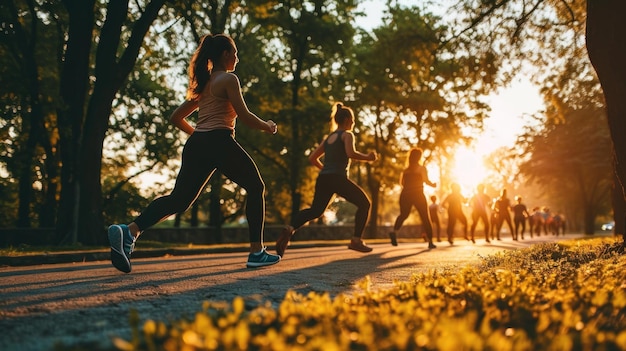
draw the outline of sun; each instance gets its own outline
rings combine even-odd
[[[461,187],[462,193],[467,196],[475,192],[477,185],[484,182],[489,175],[484,163],[485,154],[476,150],[475,148],[467,147],[462,146],[458,148],[454,154],[454,161],[450,173],[452,181],[458,183]]]

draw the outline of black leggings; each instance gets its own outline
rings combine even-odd
[[[417,209],[419,215],[422,223],[423,230],[427,235],[429,242],[432,238],[432,226],[429,215],[427,202],[423,190],[419,189],[407,190],[403,190],[400,195],[399,201],[400,209],[400,214],[396,219],[394,225],[394,231],[398,231],[404,222],[408,217],[413,206]]]
[[[499,212],[497,227],[497,231],[496,232],[498,236],[503,225],[506,222],[508,226],[512,236],[512,238],[516,238],[516,232],[513,227],[510,215],[508,212]]]
[[[255,163],[246,151],[238,144],[230,130],[216,130],[208,132],[194,132],[187,141],[184,147],[182,155],[182,164],[171,194],[154,199],[135,221],[141,232],[172,215],[186,211],[197,198],[216,169],[220,170],[225,176],[246,190],[247,194],[246,207],[246,213],[249,229],[250,243],[262,242],[262,236],[265,218],[265,185]]]
[[[524,232],[526,228],[526,218],[522,216],[521,217],[515,216],[514,219],[515,233],[517,237],[517,234],[521,234],[523,237]],[[520,230],[521,228],[521,232]]]
[[[447,234],[450,240],[453,236],[455,227],[457,220],[463,225],[463,229],[465,237],[467,237],[467,229],[468,222],[467,224],[467,219],[463,213],[464,212],[458,211],[448,211],[448,215]]]
[[[473,210],[472,215],[472,223],[470,233],[471,231],[472,238],[474,234],[478,224],[479,220],[482,220],[483,222],[485,234],[487,238],[489,237],[490,229],[489,217],[488,216],[486,211],[484,210]]]
[[[318,218],[323,214],[335,193],[349,202],[357,206],[355,217],[354,237],[362,237],[369,215],[371,204],[370,200],[361,188],[355,183],[348,179],[346,175],[330,174],[319,174],[315,186],[315,195],[311,207],[300,211],[294,217],[291,226],[295,229],[299,228],[309,221]]]

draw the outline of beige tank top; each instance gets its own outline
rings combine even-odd
[[[200,132],[216,130],[217,129],[227,129],[234,130],[237,114],[229,100],[224,98],[218,97],[212,95],[209,81],[203,92],[198,103],[198,119],[195,130]]]

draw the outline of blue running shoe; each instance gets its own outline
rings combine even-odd
[[[127,225],[111,225],[108,229],[108,237],[111,247],[111,260],[114,267],[125,273],[131,272],[130,256],[135,247],[135,239],[131,233]]]
[[[260,252],[254,253],[250,253],[248,257],[247,266],[249,268],[253,268],[271,265],[278,263],[281,259],[280,256],[267,253],[265,246]]]

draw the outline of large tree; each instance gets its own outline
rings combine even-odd
[[[103,7],[97,7],[99,16],[87,22],[79,22],[80,33],[97,31],[97,37],[94,55],[78,62],[77,66],[86,65],[92,78],[88,96],[74,96],[70,93],[85,86],[62,85],[62,90],[66,95],[70,111],[77,111],[68,114],[76,125],[69,138],[77,151],[67,160],[70,167],[68,184],[64,184],[65,200],[58,228],[62,233],[70,233],[72,239],[85,243],[101,243],[104,239],[103,233],[102,172],[103,143],[111,130],[111,119],[116,101],[125,99],[119,95],[127,86],[131,72],[133,80],[162,79],[153,73],[168,67],[145,57],[157,56],[164,57],[160,51],[167,42],[170,59],[176,59],[176,55],[181,53],[185,55],[181,60],[184,74],[187,60],[203,34],[223,32],[236,4],[232,1],[208,1],[208,8],[189,1],[154,0],[139,2],[118,0],[109,2]],[[155,139],[146,138],[142,149],[152,153],[147,158],[164,164],[168,152],[161,154],[158,139],[164,137],[177,138],[163,118],[179,102],[161,89],[138,103],[147,107],[151,105],[162,112],[133,111],[133,107],[128,107],[128,117],[143,116],[135,126],[138,133],[145,135],[149,134],[156,135]],[[70,10],[70,28],[66,55],[83,55],[85,52],[72,51],[72,21],[88,12],[92,13],[95,8],[77,7],[68,1],[67,6]],[[191,51],[182,39],[187,37],[183,34],[174,35],[173,29],[182,29],[177,24],[181,18],[191,29]],[[162,121],[157,126],[145,121],[150,114],[157,115],[151,123]],[[159,39],[156,30],[163,30],[164,34]],[[84,106],[82,115],[78,115],[79,105]],[[73,85],[84,82],[72,81]],[[152,40],[146,44],[146,37]],[[161,81],[162,86],[168,83]]]
[[[621,185],[622,196],[615,201],[615,210],[616,233],[621,233],[626,244],[626,208],[624,201],[626,194],[626,134],[626,86],[626,39],[624,35],[626,31],[626,22],[622,16],[626,11],[626,2],[619,0],[588,0],[587,5],[587,22],[586,36],[588,52],[592,63],[598,75],[603,90],[606,103],[608,121],[611,137],[613,141],[614,163],[617,177]]]
[[[129,1],[121,0],[110,1],[105,8],[101,9],[105,14],[99,33],[95,55],[95,60],[91,61],[92,34],[96,23],[94,14],[96,9],[93,0],[63,0],[69,13],[69,29],[61,81],[61,92],[67,107],[59,113],[59,119],[64,131],[62,135],[64,150],[64,172],[61,214],[58,229],[85,244],[103,243],[103,230],[101,173],[103,144],[109,125],[113,102],[117,93],[134,67],[145,37],[166,0],[151,0],[143,7],[130,12],[136,18],[129,18]],[[130,26],[130,32],[124,32],[125,26]],[[89,87],[90,76],[94,84]]]
[[[600,107],[589,105],[580,109],[573,107],[561,112],[562,118],[559,123],[549,123],[537,133],[528,146],[529,158],[520,167],[522,173],[551,197],[553,203],[561,205],[557,210],[561,211],[569,204],[577,204],[574,212],[569,214],[570,221],[582,220],[584,233],[593,234],[597,216],[606,213],[610,203],[610,191],[613,179],[611,175],[611,142],[605,122],[604,110]],[[598,119],[601,123],[588,123]]]

